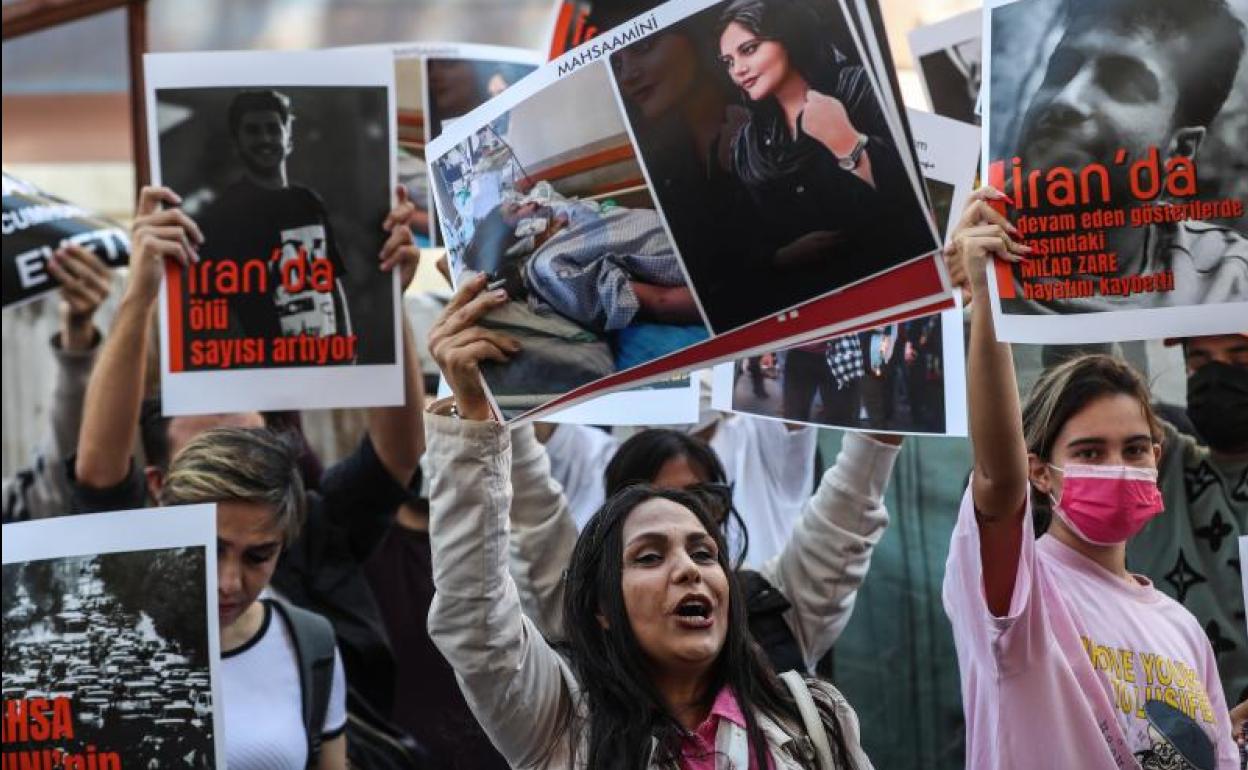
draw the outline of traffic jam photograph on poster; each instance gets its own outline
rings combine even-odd
[[[830,339],[762,354],[714,367],[712,407],[794,423],[882,433],[963,436],[967,434],[964,340],[961,308]],[[956,223],[957,208],[972,191],[979,157],[979,127],[911,109],[908,115],[938,229],[949,238]]]
[[[4,767],[129,769],[160,768],[196,770],[225,767],[220,698],[215,505],[193,505],[41,519],[5,525],[3,543],[3,593]]]
[[[205,235],[195,260],[185,268],[171,260],[160,302],[162,401],[166,414],[394,405],[403,401],[398,275],[380,270],[378,257],[387,234],[381,226],[394,201],[394,62],[390,51],[357,49],[302,52],[223,52],[146,55],[145,64],[152,183],[169,187],[182,198],[181,206]]]
[[[677,0],[597,37],[546,65],[445,130],[428,148],[431,178],[454,283],[484,272],[491,290],[505,290],[507,302],[487,315],[483,323],[517,337],[522,350],[507,361],[484,366],[484,378],[496,409],[505,419],[530,418],[605,391],[639,384],[786,340],[798,341],[952,306],[951,292],[911,148],[904,140],[904,120],[875,87],[883,70],[863,49],[854,19],[838,3],[783,4],[783,11],[802,16],[783,25],[816,37],[786,42],[813,52],[810,61],[780,66],[751,57],[756,44],[786,45],[744,17],[719,23],[730,3]],[[800,126],[788,126],[776,87],[787,79],[848,109],[830,114],[808,109]],[[702,122],[683,122],[675,107],[692,98],[707,99],[717,110]],[[709,45],[735,63],[730,81],[695,54]],[[690,78],[671,78],[683,56]],[[582,106],[571,116],[561,107],[571,102]]]
[[[1015,265],[999,262],[989,278],[997,333],[1002,340],[1037,343],[1088,343],[1239,332],[1248,326],[1248,178],[1243,174],[1248,152],[1235,111],[1225,109],[1244,94],[1235,84],[1243,52],[1243,24],[1224,4],[1175,4],[1163,13],[1147,10],[1154,6],[1119,0],[1068,4],[1057,0],[990,0],[984,10],[985,71],[984,82],[985,180],[1010,196],[1004,209],[1033,255]]]

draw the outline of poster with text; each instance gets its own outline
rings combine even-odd
[[[163,406],[167,414],[393,405],[403,401],[398,276],[379,270],[379,254],[387,234],[381,225],[395,197],[394,61],[386,50],[340,50],[308,52],[238,52],[148,55],[144,58],[153,182],[170,187],[183,198],[182,208],[198,223],[206,238],[189,268],[168,264],[161,305]]]
[[[1248,326],[1248,222],[1242,178],[1248,159],[1248,143],[1214,141],[1224,130],[1220,123],[1244,55],[1245,20],[1223,2],[1158,5],[1109,0],[1059,4],[1049,0],[991,0],[985,9],[984,164],[986,181],[1012,196],[1005,210],[1034,254],[1015,266],[1000,261],[990,277],[997,336],[1006,341],[1062,343],[1100,342],[1233,332]]]
[[[35,186],[5,173],[3,179],[3,307],[8,308],[34,300],[58,288],[59,282],[46,268],[55,251],[63,245],[79,245],[92,251],[106,265],[113,268],[125,265],[128,261],[130,246],[127,233],[116,224],[88,210],[44,192]]]
[[[3,543],[3,736],[5,767],[199,770],[225,767],[221,735],[215,505],[197,505],[52,518],[5,525]]]
[[[507,418],[536,416],[607,390],[642,384],[781,340],[800,339],[951,305],[946,276],[908,145],[899,143],[903,122],[892,110],[892,97],[877,97],[875,66],[867,73],[857,30],[838,5],[767,1],[768,19],[787,28],[816,26],[789,44],[812,52],[801,67],[744,61],[752,40],[779,48],[767,29],[750,30],[748,18],[715,26],[733,4],[678,0],[600,36],[545,66],[453,125],[429,145],[431,178],[453,279],[483,271],[510,301],[483,322],[517,338],[522,350],[505,363],[485,366],[484,379],[499,411]],[[836,114],[805,107],[788,135],[774,87],[781,81],[804,84],[801,92]],[[743,57],[735,83],[720,56]],[[696,103],[703,109],[689,123],[681,106]],[[845,54],[827,33],[844,41]]]
[[[912,57],[934,114],[969,123],[980,124],[979,102],[982,77],[982,12],[977,8],[934,24],[913,29],[908,36]]]
[[[953,310],[781,350],[770,351],[714,368],[711,404],[718,409],[812,425],[873,432],[965,436],[967,431],[962,310]],[[909,120],[915,136],[917,154],[928,188],[938,229],[949,237],[956,222],[956,212],[972,190],[979,157],[979,130],[976,126],[910,109]]]

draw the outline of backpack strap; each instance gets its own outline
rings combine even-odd
[[[820,770],[836,770],[826,730],[808,686],[802,675],[796,671],[790,670],[780,674],[781,679],[787,687],[797,706],[808,738],[814,750]]]
[[[283,600],[274,598],[272,604],[283,618],[291,633],[296,652],[300,678],[302,703],[302,719],[308,743],[308,768],[314,768],[318,762],[325,719],[331,694],[336,644],[332,625],[322,616],[295,606]]]

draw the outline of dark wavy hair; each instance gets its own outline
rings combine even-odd
[[[588,768],[611,770],[644,770],[648,760],[675,767],[679,761],[681,740],[688,734],[667,709],[650,673],[650,668],[629,621],[621,583],[623,564],[623,526],[630,513],[645,502],[661,497],[688,509],[717,544],[717,560],[728,581],[728,624],[725,642],[711,670],[706,696],[708,706],[722,687],[730,687],[745,717],[746,730],[759,767],[767,767],[768,747],[756,717],[760,712],[792,729],[803,724],[796,704],[749,633],[744,598],[729,563],[723,535],[698,497],[677,490],[666,490],[647,485],[631,485],[612,495],[587,523],[576,544],[567,573],[563,608],[568,637],[564,650],[581,687],[586,720],[574,719],[572,703],[564,714],[566,729],[557,731],[575,751],[584,743]],[[853,768],[842,727],[832,705],[814,691],[838,767]],[[651,758],[652,739],[656,748]],[[604,616],[607,627],[598,621]]]
[[[604,470],[604,484],[605,496],[610,497],[633,484],[652,484],[667,461],[683,456],[699,472],[705,481],[715,484],[727,484],[727,475],[716,453],[707,443],[680,431],[669,429],[647,429],[634,434],[619,447]],[[730,522],[735,523],[740,533],[740,547],[732,560],[734,569],[739,569],[748,550],[749,532],[736,506],[729,505],[723,525],[725,535]]]
[[[717,41],[731,23],[739,24],[761,39],[778,43],[785,49],[791,64],[813,89],[830,94],[838,94],[843,70],[847,65],[846,57],[828,40],[826,22],[806,0],[734,0],[721,12],[716,32]],[[817,149],[812,142],[793,142],[789,136],[786,120],[776,100],[769,98],[756,102],[742,94],[743,103],[753,116],[735,139],[732,153],[734,172],[748,185],[756,185],[790,174],[806,164]]]

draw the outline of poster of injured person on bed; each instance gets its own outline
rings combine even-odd
[[[767,352],[713,368],[712,406],[717,409],[811,425],[882,433],[965,436],[967,431],[962,309],[956,309],[782,350]],[[979,157],[979,127],[932,114],[909,109],[908,115],[937,226],[948,240],[956,223],[956,211],[972,190]]]
[[[1219,0],[1195,3],[1141,3],[1128,0],[991,0],[985,5],[984,165],[986,181],[1010,196],[1001,206],[1033,253],[1016,265],[999,261],[989,279],[997,334],[1001,340],[1034,343],[1089,343],[1237,332],[1248,326],[1248,149],[1243,130],[1246,21],[1243,5]]]
[[[530,418],[603,392],[640,384],[742,354],[948,308],[953,299],[902,119],[874,85],[884,69],[866,53],[843,5],[833,2],[755,1],[674,0],[563,55],[449,127],[427,147],[432,185],[454,282],[481,271],[512,299],[483,321],[516,337],[523,349],[504,363],[486,365],[483,378],[503,419]]]

